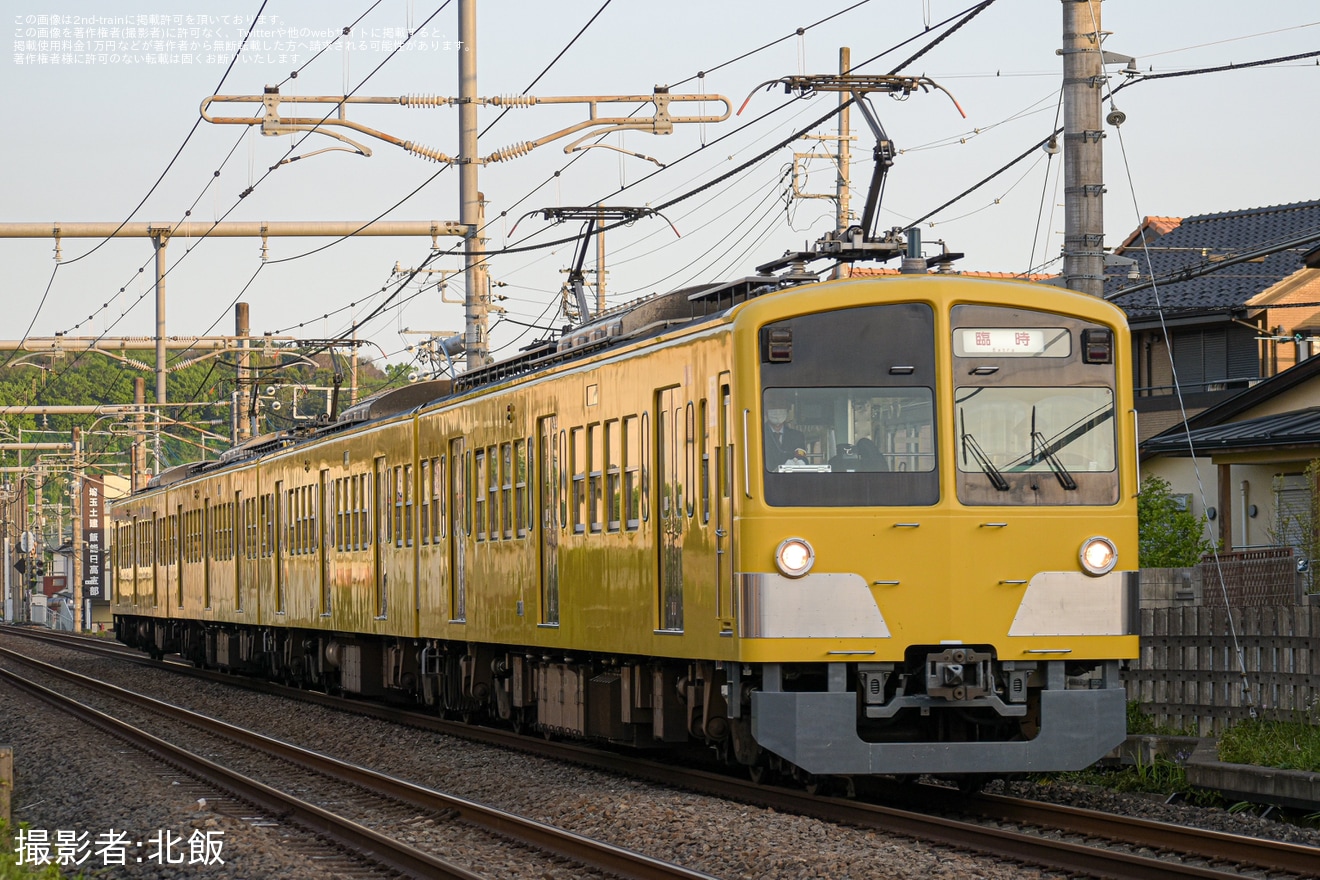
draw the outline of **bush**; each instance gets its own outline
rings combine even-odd
[[[1213,547],[1204,534],[1205,517],[1197,518],[1190,511],[1179,510],[1171,492],[1169,481],[1151,474],[1143,479],[1138,500],[1139,534],[1139,564],[1141,568],[1182,567],[1194,565]]]

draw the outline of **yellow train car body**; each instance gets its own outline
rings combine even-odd
[[[319,687],[405,696],[448,712],[495,715],[517,724],[647,746],[699,739],[734,762],[816,775],[885,772],[983,773],[1084,766],[1122,739],[1124,711],[1119,662],[1135,656],[1136,459],[1126,327],[1121,311],[1101,301],[1050,287],[932,275],[843,281],[773,290],[762,280],[671,294],[607,316],[516,362],[386,395],[315,431],[258,438],[224,462],[178,468],[112,508],[115,610],[122,639],[151,651]]]

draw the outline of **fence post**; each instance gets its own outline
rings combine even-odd
[[[0,744],[0,821],[7,826],[11,823],[11,794],[13,786],[13,756],[12,747]]]

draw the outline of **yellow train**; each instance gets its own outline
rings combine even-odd
[[[112,508],[113,599],[119,639],[158,655],[176,651],[197,663],[313,687],[418,702],[455,715],[499,718],[519,727],[648,747],[705,742],[731,763],[807,776],[889,773],[986,774],[1085,767],[1121,741],[1126,729],[1120,661],[1137,656],[1137,470],[1127,329],[1122,311],[1096,298],[1024,283],[933,274],[845,280],[795,286],[761,276],[654,297],[602,316],[543,346],[455,379],[417,383],[356,405],[331,424],[256,439],[216,461],[176,467]]]

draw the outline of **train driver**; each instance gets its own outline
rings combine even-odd
[[[783,397],[767,394],[765,401],[765,421],[763,435],[764,456],[766,469],[770,471],[777,471],[781,465],[792,462],[796,459],[805,457],[805,436],[801,431],[788,426],[789,416],[789,401]]]

